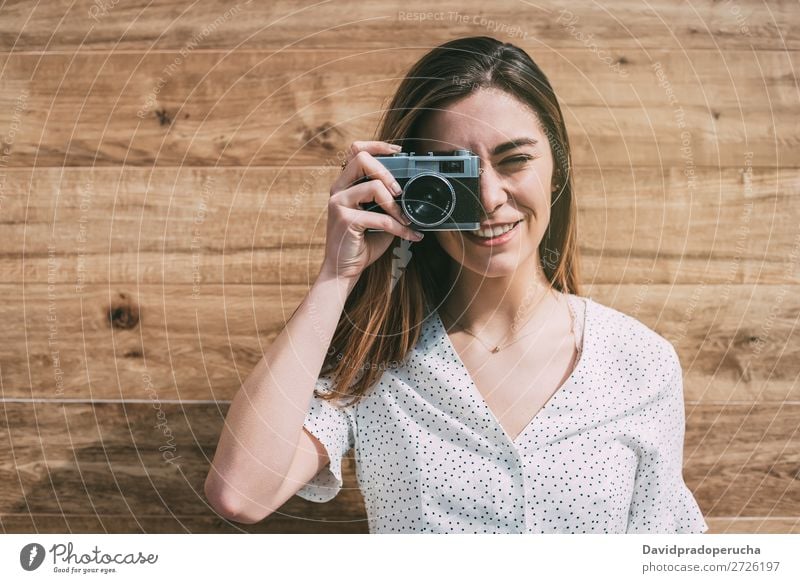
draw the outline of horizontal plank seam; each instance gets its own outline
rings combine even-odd
[[[295,288],[306,292],[311,285],[306,281],[285,281],[281,283],[266,282],[240,283],[224,283],[220,280],[204,282],[207,288],[216,287],[234,288],[241,287],[266,289],[270,287]],[[92,292],[92,287],[99,292],[105,291],[107,286],[124,287],[136,287],[140,289],[157,286],[161,287],[162,283],[154,280],[152,283],[127,280],[98,281],[94,283],[88,283],[83,286]],[[796,283],[787,283],[783,284],[750,282],[731,284],[733,288],[747,289],[747,287],[756,287],[764,289],[783,287],[794,289],[800,287],[800,280]],[[25,280],[25,289],[32,290],[32,288],[52,286],[57,289],[62,288],[74,287],[76,283],[66,281],[48,285],[46,279],[39,281],[33,281],[29,278]],[[663,286],[672,288],[681,287],[698,287],[697,283],[674,283],[666,280],[662,282],[651,281],[648,285],[652,287]],[[16,288],[21,290],[23,281],[5,280],[0,285],[0,289]],[[166,286],[179,292],[183,288],[190,288],[196,284],[186,283],[167,283]],[[644,285],[643,281],[634,280],[628,283],[622,283],[621,287],[635,287]],[[220,300],[224,299],[222,295],[215,296],[208,291],[203,299],[210,300]],[[603,286],[612,287],[619,286],[618,282],[596,283],[595,287]],[[720,283],[704,284],[708,287],[720,287],[727,284],[720,279]],[[11,298],[20,305],[22,297]],[[35,303],[36,299],[26,298],[29,303]],[[597,297],[581,295],[597,301]],[[616,308],[624,312],[626,307]]]
[[[766,521],[791,520],[799,520],[800,516],[771,516],[767,517],[757,516],[706,516],[705,519],[716,520]],[[7,517],[28,517],[32,516],[47,517],[100,517],[96,514],[90,513],[10,513],[6,514],[0,514],[0,519]],[[204,517],[217,519],[216,515],[204,514],[192,514],[188,515],[172,515],[176,518],[204,518]],[[164,519],[165,515],[159,514],[152,515],[146,514],[137,514],[134,518],[153,518]],[[101,518],[111,518],[130,517],[133,515],[127,514],[110,514],[104,513]]]
[[[57,166],[44,165],[32,166],[7,166],[5,171],[48,170],[106,170],[124,169],[128,171],[133,170],[144,170],[151,171],[155,169],[172,170],[179,170],[189,168],[204,168],[215,171],[236,170],[270,170],[286,172],[294,170],[339,169],[338,163],[334,165],[253,165],[249,166],[233,165],[184,165],[180,166],[166,165],[105,165],[85,166],[81,165]],[[648,168],[658,169],[683,168],[682,165],[633,164],[617,165],[603,165],[603,169],[612,168]],[[693,168],[697,169],[718,170],[741,170],[742,165],[712,165],[694,164]],[[783,165],[778,168],[773,164],[769,165],[751,165],[750,168],[777,171],[796,169],[800,168],[800,166]],[[574,165],[574,171],[595,169],[595,166]]]
[[[0,51],[0,56],[30,56],[53,55],[70,56],[87,54],[91,55],[120,54],[132,55],[151,54],[159,54],[172,55],[179,53],[182,47],[171,49],[100,49],[76,47],[76,50],[38,50]],[[379,51],[388,53],[397,50],[393,47],[354,46],[338,45],[328,47],[281,49],[282,54],[330,53],[334,54],[357,50]],[[224,56],[229,55],[232,51],[236,54],[261,54],[270,55],[275,53],[275,48],[251,49],[246,49],[221,47],[217,48],[193,49],[192,54],[219,54]],[[777,52],[784,53],[800,52],[800,48],[790,48],[785,47],[771,48],[757,48],[734,45],[723,47],[723,52]],[[718,47],[708,48],[704,47],[688,48],[679,50],[687,52],[712,52],[716,54],[720,52]],[[577,43],[560,46],[560,50],[573,50],[578,51],[585,50],[584,44]],[[603,45],[607,50],[628,51],[637,48],[625,45]],[[651,50],[659,50],[663,52],[676,52],[680,49],[663,49],[663,47],[652,47]],[[423,52],[423,50],[412,47],[409,51]]]
[[[0,398],[0,403],[49,403],[53,404],[62,403],[82,403],[86,404],[99,403],[132,404],[151,403],[155,400],[149,399],[89,399],[67,398],[62,399],[56,398]],[[158,399],[158,403],[167,404],[230,404],[232,400],[197,400],[165,399]]]
[[[83,404],[102,403],[129,404],[152,403],[153,399],[90,399],[68,398],[0,398],[0,403],[48,403],[52,404],[65,403],[78,403]],[[685,405],[702,406],[751,405],[771,405],[775,404],[788,405],[800,405],[800,401],[786,400],[770,400],[754,401],[750,400],[708,401],[686,400]],[[188,405],[203,404],[230,404],[233,400],[219,400],[165,399],[159,399],[159,403]]]

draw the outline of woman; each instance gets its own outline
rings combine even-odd
[[[233,520],[251,523],[262,519],[294,495],[324,503],[340,492],[342,455],[355,446],[358,482],[366,504],[370,532],[704,532],[708,527],[682,476],[684,417],[681,366],[671,344],[637,320],[579,295],[576,220],[569,145],[561,111],[548,79],[524,51],[486,36],[451,41],[429,52],[409,71],[382,120],[377,142],[356,142],[331,190],[325,258],[316,282],[232,403],[206,485],[206,493],[216,510]],[[377,157],[401,150],[414,153],[468,149],[480,157],[481,230],[415,232],[397,202],[401,189]],[[375,201],[385,213],[366,211],[361,205]]]

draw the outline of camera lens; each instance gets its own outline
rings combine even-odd
[[[422,226],[431,227],[441,224],[451,215],[455,204],[455,192],[449,181],[442,176],[434,174],[421,174],[411,179],[407,183],[401,198],[401,204],[407,216],[413,221]]]

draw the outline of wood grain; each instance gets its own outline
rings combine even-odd
[[[120,515],[107,515],[100,517],[93,515],[40,515],[19,514],[15,515],[0,515],[0,532],[8,534],[31,533],[127,533],[174,534],[193,533],[221,533],[287,534],[298,533],[327,534],[360,534],[369,533],[363,520],[348,522],[329,522],[317,521],[304,527],[297,522],[281,521],[272,517],[254,525],[244,525],[233,523],[214,517],[177,516],[173,517],[156,517]],[[789,518],[750,517],[746,518],[707,518],[709,529],[708,534],[800,534],[800,520]]]
[[[738,517],[796,517],[800,502],[800,449],[797,444],[800,436],[797,420],[800,413],[800,402],[777,404],[732,404],[719,407],[696,405],[687,409],[684,463],[684,477],[705,513],[711,516]]]
[[[0,372],[5,398],[80,399],[148,399],[154,390],[160,400],[230,400],[305,295],[306,286],[205,286],[195,299],[189,286],[90,286],[79,295],[69,286],[36,285],[24,286],[0,285],[4,300],[0,305],[0,316],[6,324],[6,341],[0,344]],[[730,401],[779,402],[800,400],[798,322],[800,315],[800,294],[796,285],[786,286],[676,286],[651,284],[638,286],[588,286],[585,293],[596,301],[631,315],[667,338],[676,347],[683,366],[687,401],[724,404]]]
[[[771,518],[759,517],[735,518],[708,518],[707,522],[709,526],[709,530],[707,534],[800,534],[800,519],[784,518]]]
[[[10,167],[47,166],[275,166],[320,165],[358,139],[370,139],[402,76],[425,51],[401,48],[382,51],[193,52],[184,59],[179,53],[146,52],[7,54],[1,63],[0,129],[15,127],[12,148],[5,165]],[[537,46],[536,59],[553,83],[565,116],[575,165],[600,168],[645,166],[676,167],[689,173],[699,166],[740,166],[752,151],[752,166],[800,167],[800,122],[795,114],[797,101],[792,55],[778,51],[680,52],[655,49],[626,57],[624,79],[586,49],[559,50]]]
[[[41,519],[45,529],[102,529],[108,532],[183,532],[188,528],[180,523],[190,519],[191,528],[213,531],[236,529],[218,520],[203,499],[202,486],[227,406],[210,404],[161,404],[166,421],[158,422],[157,410],[149,404],[77,403],[5,403],[2,422],[4,443],[0,451],[0,474],[5,485],[0,494],[0,514],[6,532],[33,527]],[[683,476],[708,517],[761,517],[788,521],[800,503],[800,487],[796,476],[799,460],[797,421],[800,405],[762,405],[756,407],[700,405],[688,410]],[[351,458],[345,466],[345,487],[331,503],[317,504],[294,497],[258,529],[247,531],[292,532],[363,532],[365,514]],[[173,463],[166,463],[159,448],[168,451],[173,446]],[[121,520],[107,521],[108,516],[120,516]],[[169,435],[157,424],[166,423]],[[738,522],[723,528],[741,528]]]
[[[0,233],[8,251],[0,254],[0,277],[5,282],[53,282],[74,284],[151,283],[207,285],[213,283],[310,283],[316,276],[324,254],[329,189],[340,170],[324,166],[307,168],[130,168],[8,169]],[[584,281],[596,284],[696,283],[732,285],[742,283],[800,283],[800,234],[800,170],[745,167],[696,170],[696,188],[687,191],[685,175],[677,169],[645,168],[576,169],[574,179],[579,211],[578,227]]]
[[[365,515],[343,520],[310,520],[294,518],[275,514],[263,521],[253,525],[234,523],[216,516],[134,516],[130,514],[115,515],[111,514],[96,515],[26,514],[0,514],[0,533],[11,534],[20,533],[109,533],[186,534],[190,533],[205,534],[367,534],[368,530]]]
[[[107,515],[125,515],[129,523],[137,520],[139,516],[176,521],[178,516],[196,516],[213,519],[216,515],[204,499],[203,485],[227,408],[213,404],[177,404],[97,403],[93,404],[5,403],[2,427],[3,446],[0,455],[0,473],[4,486],[0,493],[0,515],[51,515],[94,517],[101,522]],[[280,528],[316,530],[315,523],[351,521],[336,528],[346,531],[361,528],[356,522],[363,520],[363,500],[353,483],[354,472],[351,460],[346,464],[348,484],[331,504],[318,504],[295,497],[268,519]],[[105,523],[109,533],[117,528],[114,523]]]
[[[796,332],[800,310],[800,137],[796,66],[800,42],[796,3],[790,0],[683,3],[618,0],[608,4],[500,1],[490,6],[467,2],[365,2],[329,1],[222,2],[53,0],[2,4],[0,12],[0,310],[5,338],[0,343],[0,532],[368,532],[352,456],[345,462],[345,489],[332,503],[316,504],[295,498],[260,525],[235,525],[216,516],[203,501],[202,486],[229,402],[313,282],[324,253],[328,191],[343,151],[355,139],[369,139],[406,69],[432,47],[458,36],[490,35],[525,48],[547,74],[561,102],[572,146],[584,295],[637,318],[675,345],[683,367],[687,420],[684,473],[714,533],[799,533],[800,527],[798,435],[800,348]],[[174,446],[181,464],[166,463],[164,445]],[[158,406],[168,419],[169,435],[157,423]]]
[[[392,48],[398,46],[433,46],[457,36],[489,34],[506,40],[562,48],[592,42],[609,49],[668,48],[675,51],[692,48],[720,49],[743,48],[800,48],[794,3],[789,0],[772,0],[768,9],[760,2],[745,0],[729,3],[674,4],[666,0],[652,1],[643,6],[638,0],[618,0],[600,9],[595,5],[569,4],[570,15],[562,14],[564,3],[548,0],[522,4],[514,0],[498,0],[489,7],[473,3],[449,0],[433,4],[419,0],[359,3],[356,10],[351,2],[317,2],[313,0],[285,0],[229,3],[217,0],[194,3],[171,0],[108,2],[108,10],[92,9],[93,0],[57,1],[36,5],[35,9],[23,3],[3,8],[0,29],[0,43],[22,50],[159,50],[198,46],[205,48],[230,49],[236,47],[278,49],[289,47],[309,49],[352,47],[364,50]],[[414,14],[436,12],[436,16],[414,18]],[[564,25],[575,21],[570,29]]]

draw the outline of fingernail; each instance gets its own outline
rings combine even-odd
[[[399,184],[399,183],[395,181],[395,182],[392,183],[391,188],[394,193],[394,194],[398,194],[402,193],[402,188]]]
[[[393,150],[400,151],[402,147],[402,146],[395,144],[391,144],[390,146]]]
[[[422,240],[424,238],[424,234],[420,232],[416,231],[413,231],[413,233],[414,237],[418,240]]]

